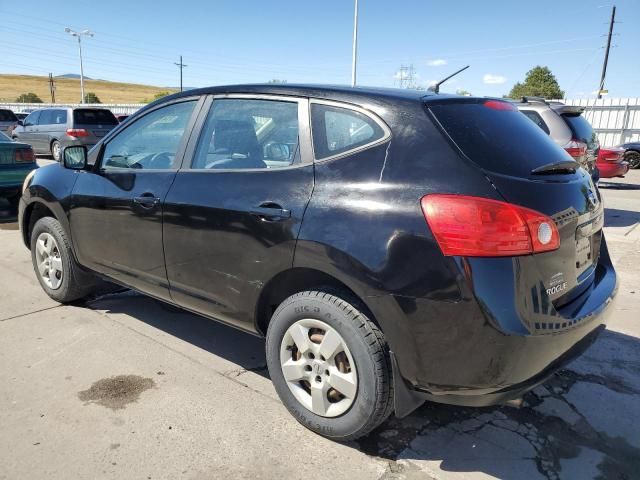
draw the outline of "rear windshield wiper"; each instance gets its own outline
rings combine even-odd
[[[575,173],[580,164],[572,160],[563,160],[563,161],[552,163],[546,164],[536,168],[531,171],[531,174],[536,175],[552,174]]]

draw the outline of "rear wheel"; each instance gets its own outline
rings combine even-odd
[[[96,284],[96,278],[91,274],[82,270],[75,260],[69,240],[62,226],[55,218],[45,217],[36,222],[31,233],[31,249],[33,268],[42,287],[51,298],[62,303],[70,302],[84,297],[93,292]]]
[[[629,162],[629,167],[633,169],[636,169],[640,167],[640,152],[634,151],[627,151],[624,156],[625,160]]]
[[[55,161],[60,162],[61,158],[61,147],[60,143],[56,140],[54,140],[51,144],[51,152],[52,156]]]
[[[393,406],[390,364],[387,344],[377,326],[352,304],[337,296],[321,291],[305,291],[287,298],[274,313],[268,328],[266,345],[269,373],[280,398],[292,415],[302,424],[316,433],[340,441],[352,440],[367,434],[383,422],[390,414]]]

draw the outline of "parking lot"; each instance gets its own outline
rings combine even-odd
[[[609,328],[585,354],[546,383],[525,396],[523,408],[503,407],[476,409],[426,404],[403,420],[392,419],[361,441],[345,444],[331,442],[301,427],[280,403],[267,375],[262,340],[129,291],[121,291],[65,307],[50,300],[40,288],[10,209],[0,205],[0,253],[0,428],[0,479],[41,478],[114,478],[147,479],[270,478],[433,479],[482,478],[522,479],[591,478],[630,479],[640,477],[640,307],[640,170],[633,170],[625,178],[600,182],[606,208],[605,231],[609,248],[620,277],[619,294]]]

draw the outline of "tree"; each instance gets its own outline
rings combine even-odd
[[[157,100],[169,95],[170,95],[174,92],[166,91],[161,91],[157,93],[150,99],[148,98],[143,99],[141,103],[150,103]]]
[[[286,84],[287,82],[287,80],[285,79],[272,79],[267,82],[270,84]]]
[[[472,96],[472,93],[464,89],[458,89],[456,92],[457,95],[466,96]]]
[[[510,91],[508,97],[516,99],[525,96],[534,96],[543,97],[549,99],[562,99],[565,91],[561,90],[557,80],[548,67],[537,66],[527,72],[524,83],[517,82]]]
[[[35,93],[31,92],[27,93],[24,93],[17,97],[16,102],[23,103],[43,103],[43,102]]]
[[[93,92],[88,92],[85,96],[85,100],[84,98],[85,103],[92,104],[98,104],[102,103],[97,95]]]

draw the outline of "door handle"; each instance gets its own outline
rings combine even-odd
[[[133,202],[139,205],[144,208],[149,209],[153,208],[160,203],[160,198],[154,196],[154,194],[148,192],[133,198]]]
[[[272,202],[263,202],[258,206],[253,208],[250,213],[255,216],[259,218],[263,221],[282,221],[287,219],[291,217],[291,210],[285,209],[280,205],[276,203]]]

